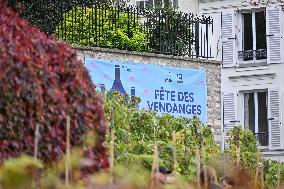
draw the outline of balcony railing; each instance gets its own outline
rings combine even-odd
[[[267,59],[267,49],[259,49],[257,50],[253,50],[239,51],[238,53],[238,57],[240,61],[248,61],[259,60],[263,60]]]
[[[258,144],[258,146],[268,146],[269,142],[269,132],[260,132],[258,133],[254,133],[255,136],[257,140]]]

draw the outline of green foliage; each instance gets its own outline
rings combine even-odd
[[[62,16],[62,12],[66,12],[67,10],[71,8],[67,1],[57,0],[50,1],[42,0],[7,0],[8,4],[16,11],[20,14],[20,16],[26,20],[30,24],[37,27],[42,31],[48,34],[52,34],[54,31],[59,21]],[[80,4],[79,0],[74,0],[74,3]],[[89,1],[91,0],[87,0],[85,1]]]
[[[177,118],[167,114],[161,116],[156,114],[155,112],[144,110],[139,110],[134,106],[135,102],[126,96],[122,96],[115,92],[107,93],[105,110],[109,123],[115,131],[115,163],[127,165],[134,163],[143,165],[144,168],[150,169],[152,166],[154,144],[157,143],[159,152],[160,164],[168,168],[173,170],[174,163],[176,167],[176,173],[191,179],[195,178],[196,167],[195,164],[195,158],[196,148],[201,149],[201,163],[209,164],[213,160],[218,158],[220,154],[220,149],[214,141],[210,128],[203,126],[197,117],[190,119],[181,117]],[[176,162],[173,162],[173,150],[176,150]],[[173,142],[173,132],[175,132],[176,138],[176,143]],[[112,122],[114,119],[114,125]]]
[[[284,180],[284,164],[276,161],[264,160],[262,166],[261,163],[257,161],[259,154],[256,143],[257,143],[256,138],[250,130],[243,130],[240,126],[234,128],[227,133],[231,137],[227,140],[228,148],[225,149],[225,153],[229,155],[233,161],[237,159],[237,150],[240,149],[240,159],[242,167],[246,169],[251,175],[255,175],[256,172],[256,168],[258,165],[260,170],[263,166],[264,176],[265,185],[271,187],[277,187],[278,179],[281,184]],[[280,178],[278,178],[278,170],[280,171]]]
[[[177,55],[183,55],[190,54],[191,49],[189,49],[190,43],[192,43],[190,36],[192,36],[190,26],[191,22],[189,22],[189,15],[178,12],[171,6],[164,6],[160,3],[153,7],[149,6],[148,8],[151,13],[147,20],[146,25],[149,29],[151,34],[150,36],[150,46],[154,51],[158,52],[162,51]]]
[[[265,184],[268,186],[273,187],[277,186],[278,182],[278,178],[280,183],[283,183],[284,179],[284,163],[279,163],[281,162],[267,160],[264,164],[265,173]],[[277,177],[280,176],[279,178]],[[278,174],[279,173],[281,174]]]
[[[146,33],[141,32],[141,25],[137,16],[134,22],[132,17],[131,19],[127,13],[116,13],[113,5],[109,4],[99,4],[94,8],[96,9],[84,7],[74,7],[68,12],[64,14],[64,18],[62,22],[58,25],[56,35],[57,33],[57,38],[62,39],[76,45],[88,45],[92,44],[95,46],[108,47],[115,48],[123,50],[140,51],[146,50],[147,42]]]
[[[36,161],[32,158],[25,156],[23,156],[17,159],[12,159],[6,160],[0,168],[0,188],[7,189],[21,189],[30,188],[31,185],[32,187],[33,179],[33,175],[35,171],[43,168],[43,166],[40,162]]]
[[[252,132],[249,130],[244,130],[239,126],[240,127],[235,127],[228,132],[228,134],[230,138],[226,140],[228,147],[229,148],[225,149],[225,153],[229,154],[232,159],[235,160],[237,159],[237,154],[238,148],[240,151],[240,159],[242,166],[246,168],[253,174],[254,174],[255,169],[258,162],[257,161],[257,155],[258,157],[257,150],[256,139]]]

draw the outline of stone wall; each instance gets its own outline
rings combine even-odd
[[[221,63],[216,61],[210,60],[194,59],[186,57],[180,57],[165,55],[152,54],[148,53],[134,52],[125,51],[109,49],[96,48],[82,47],[74,47],[77,51],[79,58],[83,59],[85,57],[94,57],[100,59],[125,62],[139,63],[146,64],[156,64],[166,66],[178,67],[198,69],[206,70],[207,76],[206,80],[207,84],[208,95],[207,100],[208,100],[207,115],[208,120],[207,125],[211,127],[214,134],[218,143],[221,143],[221,67]]]

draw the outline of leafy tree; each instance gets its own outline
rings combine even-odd
[[[82,62],[77,59],[75,50],[66,44],[47,37],[46,35],[35,28],[30,26],[20,18],[1,0],[0,1],[0,108],[0,162],[7,158],[12,157],[19,156],[24,153],[32,155],[34,151],[34,143],[35,129],[38,124],[40,132],[38,151],[38,157],[47,162],[56,160],[62,157],[66,148],[66,118],[69,114],[71,118],[71,146],[81,145],[85,133],[91,131],[96,137],[96,141],[93,158],[97,169],[108,166],[105,150],[103,144],[106,127],[102,101],[96,92],[89,75]]]
[[[56,27],[62,19],[62,15],[70,9],[71,7],[70,1],[56,0],[52,1],[48,0],[28,0],[30,1],[24,0],[7,0],[10,6],[16,11],[20,14],[20,16],[32,25],[37,27],[42,31],[50,35],[54,33]],[[83,2],[75,0],[74,3],[78,4]]]
[[[147,15],[147,19],[145,23],[146,27],[149,28],[150,47],[153,51],[158,52],[168,52],[169,54],[184,55],[188,55],[193,49],[190,48],[192,43],[191,37],[192,35],[190,17],[192,17],[188,14],[185,14],[181,12],[177,12],[171,5],[161,6],[163,4],[159,3],[154,6],[148,6],[148,10],[149,14]]]

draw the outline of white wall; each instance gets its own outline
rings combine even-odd
[[[253,90],[275,88],[279,88],[281,96],[280,97],[280,107],[282,110],[282,134],[284,131],[283,125],[284,121],[284,64],[269,64],[271,65],[258,67],[238,68],[234,67],[230,68],[222,68],[221,73],[221,92],[232,92],[239,93],[237,97],[237,120],[241,122],[238,124],[244,125],[244,101],[243,103],[244,96],[239,91]],[[278,160],[284,162],[284,154],[280,152],[279,153],[271,152],[265,152],[264,157],[267,157],[271,159]],[[261,78],[261,74],[263,77],[265,73],[267,76]]]
[[[179,11],[186,12],[184,13],[189,13],[198,14],[199,7],[198,6],[199,3],[198,0],[178,0]]]
[[[221,92],[232,92],[239,93],[237,97],[237,101],[236,120],[240,121],[240,125],[244,125],[244,96],[240,91],[256,90],[276,88],[280,88],[280,106],[282,109],[282,115],[281,119],[282,125],[282,134],[284,131],[283,125],[284,121],[284,63],[280,64],[270,64],[266,66],[250,67],[243,68],[237,67],[231,67],[227,68],[223,67],[221,71]],[[225,1],[217,0],[211,0],[205,3],[206,0],[202,0],[203,2],[199,3],[199,13],[204,14],[211,15],[214,20],[214,32],[212,40],[213,49],[218,49],[217,52],[221,52],[222,48],[219,48],[222,46],[221,39],[221,13],[232,10],[250,10],[259,8],[263,8],[267,6],[267,0],[260,0],[260,3],[256,5],[250,4],[250,0],[223,0]],[[284,161],[284,151],[266,151],[263,156],[271,159]],[[241,50],[242,42],[237,32],[236,56],[237,56],[237,50]],[[269,6],[272,6],[284,4],[276,0],[270,0]],[[222,60],[222,53],[217,53],[216,58],[218,60]],[[240,30],[239,23],[234,26],[237,31]],[[284,31],[284,23],[282,26]],[[281,55],[284,56],[284,53]]]
[[[279,88],[281,92],[281,104],[282,110],[284,107],[284,73],[283,75],[284,68],[284,64],[271,64],[268,66],[251,67],[245,68],[222,68],[221,74],[222,78],[221,83],[221,91],[230,91],[235,92],[247,90],[267,89],[270,88]],[[238,110],[239,114],[237,114],[237,120],[242,121],[240,122],[243,126],[243,105],[241,101],[242,100],[238,100]],[[282,123],[284,120],[284,114],[282,117]],[[266,74],[266,76],[263,75]],[[283,115],[283,110],[282,113]]]
[[[182,12],[189,13],[197,14],[199,10],[198,4],[199,4],[198,0],[178,0],[178,5],[179,9],[178,10]],[[128,0],[128,4],[135,5],[137,0]]]

